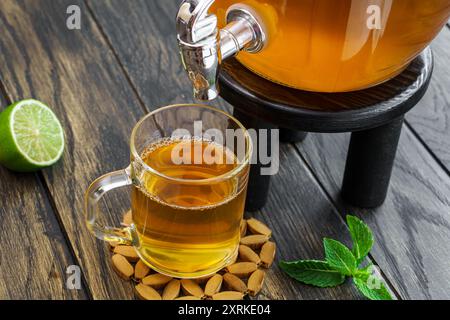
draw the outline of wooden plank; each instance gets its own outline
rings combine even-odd
[[[450,207],[450,180],[442,169],[405,126],[400,143],[388,198],[383,206],[374,210],[363,210],[349,206],[342,202],[339,195],[349,136],[348,134],[313,134],[302,144],[298,148],[315,173],[318,179],[336,204],[342,214],[357,214],[367,222],[373,230],[376,240],[372,255],[377,263],[403,297],[409,299],[448,299],[450,287],[450,271],[446,254],[450,249],[450,218],[448,214]]]
[[[433,77],[430,84],[430,88],[422,100],[406,117],[407,121],[434,155],[438,158],[441,164],[446,168],[447,172],[450,172],[450,92],[450,55],[450,27],[446,27],[442,31],[439,36],[432,44],[435,60],[435,67]]]
[[[191,87],[181,67],[178,56],[173,25],[173,16],[177,9],[178,1],[166,1],[163,6],[160,2],[136,1],[132,3],[120,1],[88,1],[89,5],[105,34],[112,45],[137,91],[145,104],[150,109],[172,103],[192,101]],[[305,168],[292,147],[285,145],[282,150],[282,158],[283,166],[280,173],[274,179],[273,188],[269,202],[263,212],[256,214],[273,228],[279,248],[278,259],[321,258],[323,250],[321,241],[324,236],[333,237],[348,241],[344,225],[334,209],[312,177]],[[290,279],[275,266],[268,277],[267,286],[260,298],[283,299],[337,299],[362,298],[349,283],[339,288],[323,290],[302,285]],[[212,105],[226,107],[223,101]]]
[[[338,239],[350,246],[351,242],[346,227],[339,218],[336,210],[307,168],[301,165],[302,161],[291,145],[287,144],[282,146],[280,153],[280,161],[281,165],[280,172],[272,178],[272,187],[267,205],[260,211],[252,215],[263,221],[272,228],[277,246],[277,256],[273,266],[268,274],[266,285],[259,299],[361,299],[362,297],[352,285],[351,281],[347,280],[345,284],[339,287],[328,289],[320,289],[304,285],[292,280],[277,267],[280,260],[290,261],[300,259],[313,259],[320,260],[324,259],[322,241],[324,237]]]
[[[0,300],[9,299],[86,299],[87,295],[84,286],[78,290],[66,290],[66,270],[68,266],[77,264],[72,257],[66,241],[43,188],[36,174],[16,174],[0,166],[0,239],[2,239],[2,248],[0,252]],[[8,105],[7,100],[0,93],[0,112]],[[1,18],[0,20],[0,29],[3,29]]]
[[[154,109],[158,107],[172,104],[193,102],[192,89],[184,71],[181,67],[175,32],[175,17],[179,4],[179,0],[159,1],[145,1],[141,0],[130,2],[126,2],[118,0],[96,1],[87,0],[87,4],[92,10],[106,36],[112,45],[129,76],[131,81],[136,88],[143,89],[139,92],[142,100],[149,109]]]
[[[0,67],[8,94],[15,100],[27,97],[34,97],[47,103],[54,109],[65,128],[67,146],[62,162],[43,172],[62,222],[68,235],[94,298],[99,299],[129,299],[133,297],[131,285],[125,284],[112,272],[106,245],[92,236],[85,226],[83,208],[84,193],[90,182],[101,174],[127,166],[129,162],[128,141],[132,128],[143,113],[119,66],[86,9],[84,2],[70,0],[50,1],[32,0],[22,1],[6,0],[0,2],[0,11],[2,36],[0,40]],[[108,198],[109,220],[119,221],[119,217],[125,208],[129,207],[127,193],[115,193]],[[82,15],[81,30],[68,30],[66,26],[66,8],[73,4],[80,6]]]

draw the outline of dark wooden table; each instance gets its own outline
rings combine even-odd
[[[51,105],[63,123],[67,139],[67,147],[63,159],[55,166],[35,174],[15,174],[0,167],[0,299],[130,299],[134,297],[131,285],[119,279],[111,269],[108,250],[105,244],[91,236],[84,224],[83,197],[88,184],[101,174],[126,167],[129,161],[128,141],[132,127],[146,113],[160,106],[192,101],[190,85],[181,67],[176,46],[174,18],[179,2],[174,0],[108,0],[1,0],[0,5],[0,105],[2,109],[13,101],[33,96]],[[253,214],[272,227],[279,247],[277,259],[322,258],[322,238],[326,236],[349,242],[343,218],[348,213],[356,214],[366,221],[374,232],[376,243],[369,259],[378,266],[389,287],[399,299],[450,299],[450,28],[445,28],[433,45],[436,61],[435,73],[429,91],[418,107],[407,115],[387,202],[377,210],[362,210],[346,206],[338,196],[349,138],[348,134],[311,134],[303,144],[284,144],[281,149],[281,171],[274,179],[269,201],[264,209]],[[349,282],[335,289],[317,289],[294,282],[274,266],[269,274],[266,287],[260,298],[275,299],[362,299]],[[116,193],[109,197],[106,204],[110,218],[118,222],[120,214],[130,205],[126,194]],[[82,289],[68,291],[66,284],[66,267],[79,264],[82,271]],[[66,9],[73,4],[80,6],[82,18],[81,30],[68,30],[66,26]],[[221,100],[212,104],[229,110],[230,106]]]

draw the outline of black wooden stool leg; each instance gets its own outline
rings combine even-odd
[[[251,164],[248,186],[245,211],[256,211],[262,208],[265,204],[267,200],[270,183],[270,175],[261,175],[261,168],[268,167],[271,165],[262,165],[259,158],[257,163]],[[271,130],[276,129],[273,125],[262,121],[241,112],[235,107],[233,114],[247,129],[254,129],[257,131],[260,129],[268,129],[267,138],[267,150],[271,150]],[[255,140],[254,142],[253,149],[253,153],[258,152],[258,147]],[[262,142],[258,141],[259,145]],[[259,135],[258,139],[260,139]]]
[[[403,122],[403,116],[383,126],[364,131],[352,133],[347,159],[342,189],[342,197],[350,204],[358,207],[367,208],[373,208],[382,205],[386,197],[389,186],[390,179]]]
[[[280,141],[282,142],[289,143],[293,143],[302,142],[307,136],[307,132],[306,132],[284,128],[280,128]]]

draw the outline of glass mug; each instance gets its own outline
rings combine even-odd
[[[185,278],[196,278],[214,273],[234,261],[237,255],[240,238],[240,224],[243,218],[249,171],[249,165],[252,149],[251,137],[240,122],[226,113],[208,106],[189,104],[164,107],[149,114],[137,123],[131,135],[131,164],[127,169],[107,174],[95,180],[87,190],[85,202],[88,228],[97,238],[110,242],[134,246],[141,259],[155,271],[174,277]],[[125,228],[116,228],[101,225],[97,220],[99,200],[110,190],[131,185],[132,225]]]

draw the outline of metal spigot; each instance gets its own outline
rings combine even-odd
[[[222,61],[237,54],[242,50],[253,53],[261,51],[264,47],[267,41],[265,29],[261,19],[251,7],[243,4],[236,4],[230,7],[227,12],[227,25],[219,31],[217,27],[217,17],[207,12],[215,0],[183,0],[177,15],[177,36],[183,65],[193,85],[194,97],[200,100],[212,100],[218,96],[219,90],[217,81]]]

